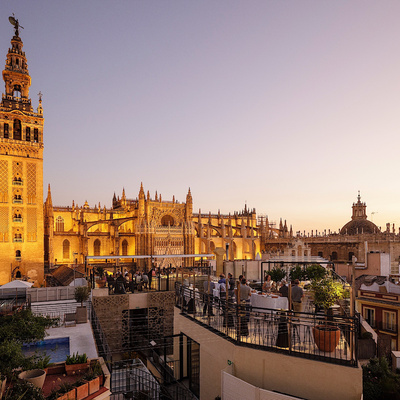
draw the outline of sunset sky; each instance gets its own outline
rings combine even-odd
[[[42,91],[45,121],[44,136],[44,186],[51,184],[54,205],[83,204],[86,199],[91,207],[99,203],[110,207],[113,194],[121,195],[124,186],[128,198],[137,198],[141,181],[153,198],[156,190],[167,200],[184,201],[190,186],[194,201],[194,211],[227,213],[242,209],[245,203],[278,224],[280,217],[293,227],[294,232],[340,228],[351,218],[351,204],[356,201],[358,189],[367,205],[368,218],[383,228],[388,221],[400,226],[400,192],[399,175],[400,131],[400,1],[305,1],[301,0],[285,1],[206,1],[30,0],[20,1],[2,0],[0,4],[0,54],[4,65],[13,30],[7,19],[13,12],[23,27],[21,34],[32,80],[30,96],[36,109],[38,102],[37,92]]]

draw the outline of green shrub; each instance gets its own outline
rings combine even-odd
[[[361,336],[362,339],[371,339],[373,338],[373,334],[371,332],[365,331],[364,331]]]
[[[30,383],[24,380],[17,380],[13,383],[12,387],[10,386],[6,391],[3,398],[5,400],[19,400],[23,399],[36,400],[44,400],[45,398],[41,390]]]
[[[331,307],[339,300],[343,298],[344,291],[343,287],[341,283],[328,277],[317,281],[312,281],[311,288],[314,294],[314,303],[317,307],[325,310],[326,311]]]
[[[325,268],[318,264],[312,264],[306,268],[305,273],[307,279],[312,281],[315,280],[319,280],[323,279],[326,275],[326,273],[327,273]]]
[[[86,353],[79,355],[77,351],[76,355],[74,352],[72,355],[68,355],[66,359],[66,365],[80,364],[87,363],[87,357]]]
[[[390,369],[387,361],[384,357],[380,359],[375,358],[370,360],[368,364],[362,367],[363,369],[363,394],[364,400],[400,400],[400,377],[393,373]]]
[[[289,273],[290,280],[293,281],[297,279],[300,281],[307,279],[306,278],[306,273],[304,269],[300,266],[298,264],[298,266],[291,268],[290,272]]]
[[[280,282],[281,280],[285,278],[287,272],[279,267],[275,267],[277,268],[274,268],[268,272],[267,271],[267,275],[269,274],[271,277],[272,281],[276,282]]]
[[[88,381],[92,380],[99,376],[103,374],[103,372],[100,364],[97,360],[93,365],[90,366],[88,370],[85,374],[83,378]]]
[[[76,301],[81,303],[81,306],[83,306],[83,302],[88,300],[90,293],[90,291],[88,287],[86,286],[75,287],[74,297]]]

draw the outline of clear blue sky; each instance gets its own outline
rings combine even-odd
[[[187,1],[121,1],[1,0],[0,51],[4,61],[13,31],[7,17],[13,12],[24,28],[21,33],[32,79],[31,96],[35,108],[38,103],[37,93],[42,90],[45,121],[44,185],[51,184],[54,205],[83,204],[86,199],[91,206],[100,203],[109,207],[114,192],[120,195],[124,186],[128,198],[136,198],[142,181],[153,197],[156,190],[166,199],[184,200],[190,186],[194,200],[194,210],[230,212],[242,209],[245,203],[278,223],[281,216],[294,230],[337,229],[350,219],[352,203],[360,190],[370,218],[380,227],[389,222],[400,225],[399,145],[400,121],[400,1]]]

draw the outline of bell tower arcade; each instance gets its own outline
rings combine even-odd
[[[43,127],[44,123],[41,92],[39,96],[39,104],[36,112],[32,107],[29,91],[31,83],[26,56],[23,50],[23,43],[19,35],[21,27],[16,19],[10,16],[9,21],[14,27],[15,33],[11,40],[11,46],[8,50],[5,67],[2,74],[5,85],[5,89],[0,104],[0,255],[0,285],[17,278],[24,278],[35,282],[37,287],[43,280],[44,274],[43,191]]]

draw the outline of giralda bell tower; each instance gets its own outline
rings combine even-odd
[[[39,96],[39,106],[34,112],[29,95],[31,80],[22,41],[19,35],[21,26],[15,18],[10,17],[9,21],[14,27],[15,33],[11,40],[11,47],[7,52],[5,68],[2,73],[5,88],[0,105],[0,285],[16,278],[28,278],[38,285],[43,281],[44,269],[43,196],[43,127],[44,121],[41,94]]]

